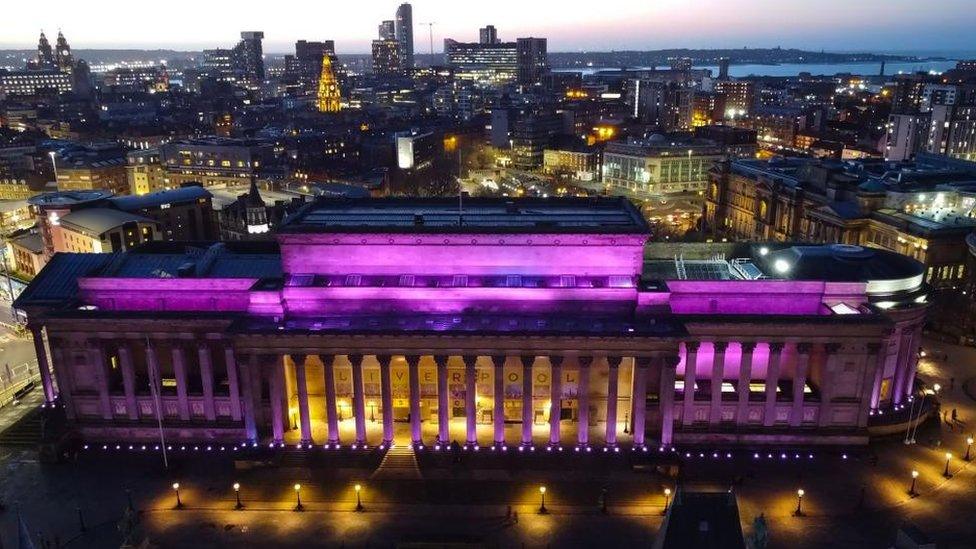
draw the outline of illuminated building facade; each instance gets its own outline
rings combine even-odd
[[[842,243],[887,250],[916,259],[925,266],[925,282],[936,288],[954,288],[963,284],[967,275],[967,235],[976,230],[976,198],[970,188],[976,169],[976,164],[955,160],[956,167],[949,169],[944,158],[930,156],[926,161],[898,166],[877,162],[849,163],[794,158],[769,161],[742,159],[717,165],[710,175],[703,220],[712,234],[730,239],[790,242]]]
[[[165,188],[175,188],[187,183],[198,183],[205,186],[224,184],[231,186],[239,185],[260,174],[262,170],[273,158],[273,149],[270,143],[258,140],[217,137],[175,140],[159,147],[160,160],[166,172],[164,183]]]
[[[338,112],[342,109],[341,100],[341,95],[338,84],[332,69],[332,61],[329,55],[323,55],[322,60],[321,71],[318,84],[317,103],[317,108],[319,112],[326,113],[333,113]]]
[[[673,141],[658,133],[644,142],[611,142],[606,145],[603,157],[603,181],[607,189],[632,193],[637,196],[659,195],[672,193],[704,191],[713,165],[724,158],[722,150],[711,141]]]
[[[156,244],[122,254],[64,254],[56,256],[14,304],[26,313],[35,341],[46,399],[63,403],[69,421],[86,440],[154,442],[162,431],[173,442],[351,445],[356,448],[404,444],[437,449],[451,441],[498,450],[653,448],[687,444],[865,444],[871,414],[901,406],[913,393],[919,337],[925,314],[921,264],[897,254],[851,246],[731,245],[707,252],[711,259],[654,258],[654,245],[645,250],[649,227],[632,204],[620,199],[470,199],[459,212],[456,200],[318,200],[288,219],[276,234],[276,243],[219,243],[195,246]]]

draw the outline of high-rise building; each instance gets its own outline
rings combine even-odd
[[[317,104],[317,108],[319,112],[328,113],[333,113],[341,111],[341,96],[338,84],[332,69],[331,57],[325,54],[322,58],[321,72],[318,85]]]
[[[727,57],[723,57],[719,59],[719,80],[727,80],[729,77],[729,71],[730,59]]]
[[[317,41],[298,40],[295,45],[295,60],[292,69],[295,73],[295,77],[302,90],[308,94],[317,94],[322,65],[322,57],[329,57],[333,65],[337,65],[335,54],[335,45],[333,40]]]
[[[378,28],[378,35],[380,40],[396,40],[395,20],[386,20],[382,21]]]
[[[516,43],[510,42],[501,42],[493,44],[470,43],[458,42],[452,39],[444,39],[444,50],[447,64],[454,71],[455,79],[463,81],[471,81],[483,86],[491,86],[508,84],[516,81],[518,74],[518,59]]]
[[[480,44],[494,44],[499,41],[497,35],[497,29],[492,25],[487,25],[487,26],[479,30]]]
[[[262,43],[264,36],[263,31],[245,31],[241,33],[241,40],[234,49],[235,61],[244,81],[253,84],[258,84],[264,80],[265,74],[263,55],[263,47]]]
[[[528,85],[538,83],[543,75],[548,71],[547,38],[518,38],[516,43],[517,63],[517,80],[519,84]]]
[[[401,45],[401,50],[404,62],[404,68],[409,69],[414,68],[414,40],[413,31],[412,8],[409,3],[403,3],[398,8],[396,13],[395,32],[395,38]]]
[[[399,42],[395,40],[387,40],[381,39],[372,41],[372,54],[373,70],[374,74],[381,76],[389,76],[402,74],[403,60]]]

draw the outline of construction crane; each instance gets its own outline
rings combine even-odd
[[[429,51],[431,58],[433,55],[433,27],[437,22],[427,22],[425,23],[421,23],[421,25],[427,25],[429,29]],[[431,63],[433,66],[433,59],[431,59]]]

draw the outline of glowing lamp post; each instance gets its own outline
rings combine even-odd
[[[972,460],[971,453],[972,446],[974,442],[974,438],[969,436],[966,440],[967,444],[967,450],[965,455],[964,458],[965,461],[970,461]]]
[[[236,482],[232,485],[235,492],[236,500],[236,504],[235,509],[240,511],[244,507],[241,501],[240,496],[240,484]]]
[[[665,500],[664,507],[662,513],[666,515],[668,511],[670,502],[671,490],[670,488],[664,488],[664,494]]]
[[[798,517],[803,516],[802,506],[802,502],[805,492],[803,489],[798,489],[796,493],[797,493],[797,506],[794,511],[793,515]]]
[[[912,498],[918,495],[916,488],[916,484],[919,473],[916,469],[911,472],[912,480],[911,485],[908,493]]]
[[[176,509],[181,509],[183,506],[180,495],[180,485],[178,482],[172,484],[172,488],[175,492],[176,504]]]
[[[294,486],[294,490],[296,494],[296,504],[295,511],[303,511],[303,507],[300,496],[301,485],[296,483]]]
[[[357,502],[355,511],[359,512],[363,512],[364,508],[361,501],[361,490],[362,488],[360,484],[356,484],[354,488],[355,489],[356,497]]]
[[[946,457],[946,461],[944,470],[943,475],[946,478],[951,478],[951,474],[949,470],[951,458],[952,458],[952,452],[946,452],[945,457]]]
[[[548,513],[545,503],[545,495],[547,490],[545,486],[540,486],[539,489],[541,500],[541,504],[539,510],[539,514],[544,514]]]

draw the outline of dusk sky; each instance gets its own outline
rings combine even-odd
[[[591,1],[499,0],[473,2],[452,0],[420,0],[413,2],[417,53],[429,51],[428,21],[434,21],[434,50],[441,51],[444,37],[476,41],[478,27],[494,23],[502,40],[521,36],[549,37],[550,51],[633,49],[652,49],[674,47],[796,47],[816,50],[929,51],[972,49],[973,0],[616,0]],[[34,48],[40,28],[54,35],[61,27],[74,48],[121,47],[191,49],[233,45],[242,30],[263,30],[266,35],[265,50],[270,53],[290,51],[296,39],[335,39],[339,53],[366,53],[380,20],[393,18],[398,1],[230,1],[173,0],[152,4],[115,0],[59,1],[43,2],[5,2],[0,48]]]

